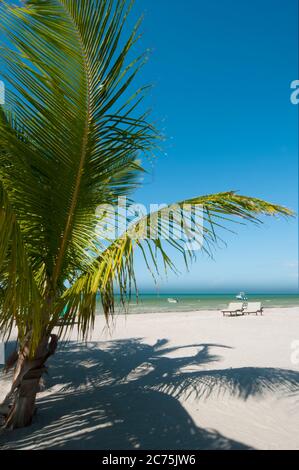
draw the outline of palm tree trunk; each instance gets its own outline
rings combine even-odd
[[[40,343],[35,353],[34,357],[30,357],[28,343],[20,350],[18,360],[15,369],[12,386],[1,407],[1,412],[5,417],[4,428],[14,429],[28,426],[31,424],[35,411],[35,406],[36,396],[39,390],[42,376],[46,369],[46,362],[49,357],[54,354],[57,347],[58,340],[56,335],[50,335],[50,337],[44,337]]]

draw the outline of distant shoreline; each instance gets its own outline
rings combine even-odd
[[[222,311],[219,309],[214,309],[212,308],[208,309],[204,308],[206,309],[188,310],[175,310],[159,311],[137,312],[129,312],[131,311],[125,312],[115,312],[115,315],[130,315],[130,316],[134,315],[138,316],[143,315],[153,315],[174,314],[200,313],[210,312],[211,313],[217,313]],[[283,310],[287,312],[293,309],[299,311],[299,304],[298,306],[294,305],[295,306],[288,306],[280,307],[282,306],[268,307],[263,307],[264,312],[265,311],[274,311],[278,310],[283,313]]]
[[[116,313],[122,314],[123,313],[133,314],[148,313],[161,313],[183,311],[181,312],[208,311],[221,310],[227,306],[229,302],[236,301],[236,294],[159,294],[141,294],[137,297],[133,296],[130,302],[126,306],[129,310],[127,313],[118,301],[119,297],[116,297]],[[247,294],[249,301],[260,301],[264,308],[290,308],[299,306],[299,295],[295,294]],[[99,298],[97,307],[98,313],[102,312],[101,304]],[[177,303],[171,303],[167,299],[177,299]]]

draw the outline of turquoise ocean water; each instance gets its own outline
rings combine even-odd
[[[236,293],[232,294],[175,294],[140,294],[137,302],[136,298],[132,298],[128,310],[128,314],[143,313],[157,313],[181,311],[184,312],[202,310],[217,310],[227,306],[228,302],[237,301],[235,298]],[[265,308],[282,307],[292,307],[299,306],[299,294],[246,294],[249,301],[260,301]],[[169,303],[168,298],[177,299],[177,303]],[[121,313],[122,309],[117,305],[116,312]],[[102,309],[99,305],[99,311]]]

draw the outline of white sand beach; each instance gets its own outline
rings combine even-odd
[[[0,434],[0,448],[5,449],[217,449],[299,449],[299,354],[295,355],[292,343],[299,340],[299,307],[279,309],[266,309],[263,317],[253,315],[241,317],[223,318],[220,312],[203,311],[197,312],[129,315],[116,317],[114,327],[107,331],[103,318],[98,317],[92,337],[88,343],[76,342],[74,333],[51,360],[45,390],[38,395],[38,411],[30,428]],[[10,377],[1,376],[0,400],[8,389]]]

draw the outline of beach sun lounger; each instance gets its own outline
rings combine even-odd
[[[245,308],[244,309],[244,314],[248,315],[253,314],[259,315],[257,314],[263,315],[263,307],[261,306],[261,302],[249,302]]]
[[[229,315],[230,316],[244,315],[243,308],[243,302],[233,302],[228,305],[227,309],[222,310],[223,316]]]

